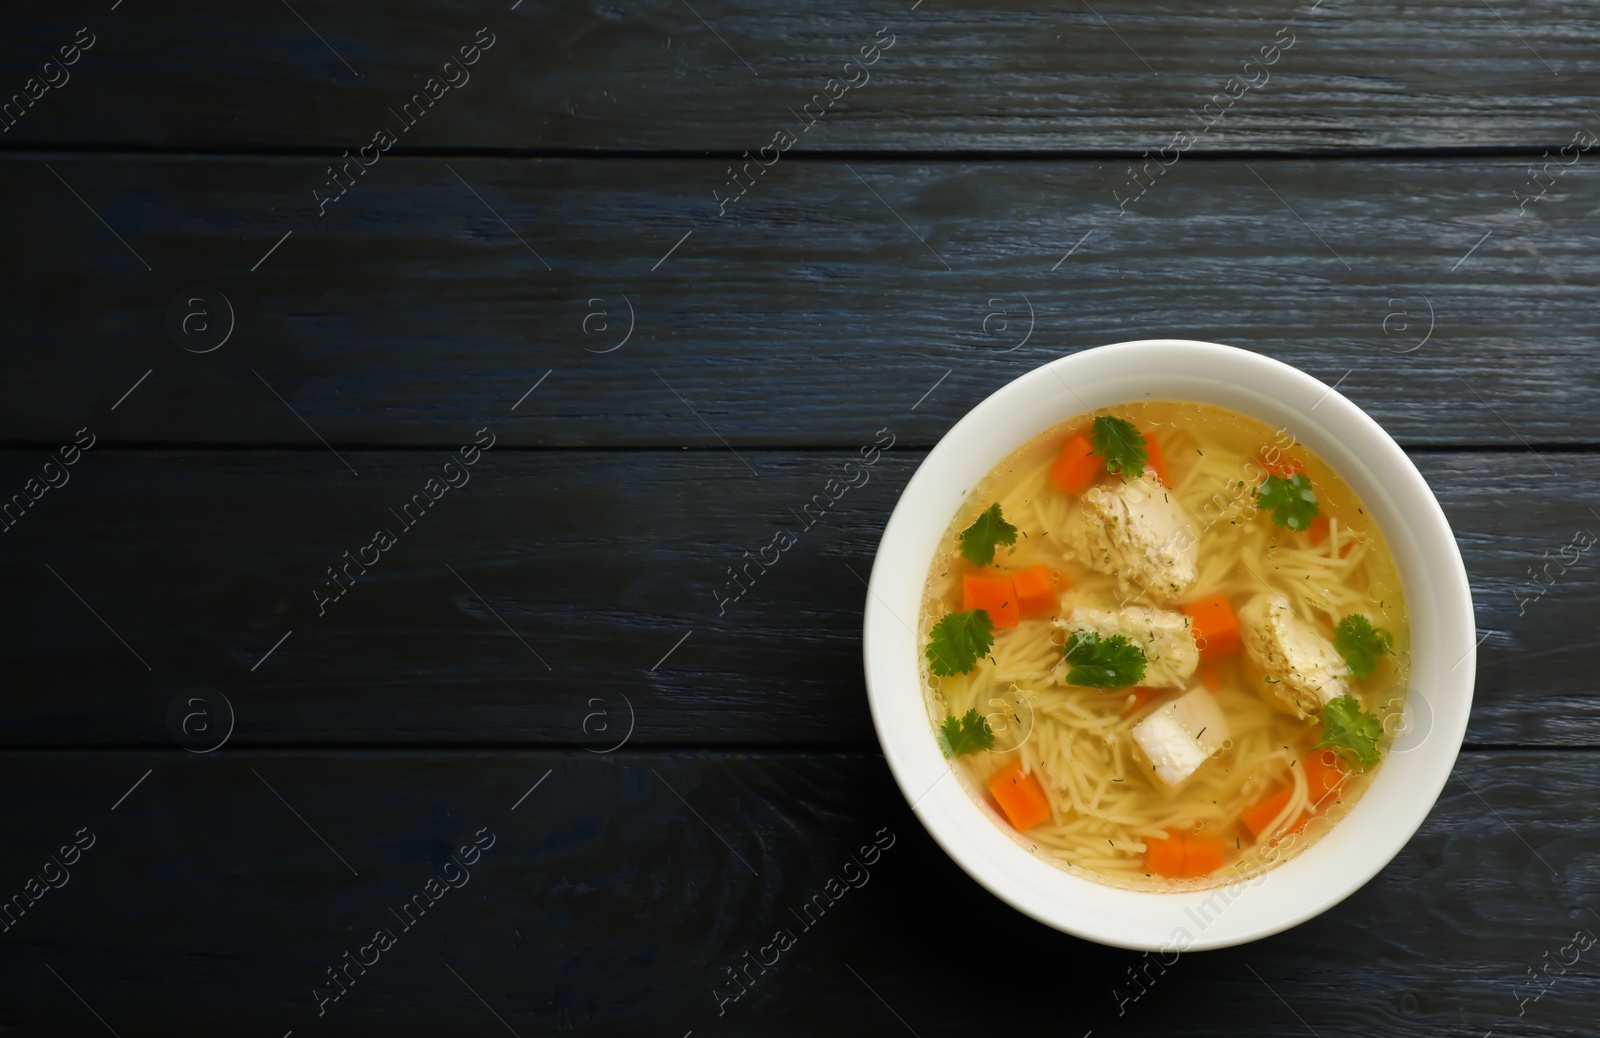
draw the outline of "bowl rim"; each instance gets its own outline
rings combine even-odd
[[[896,783],[922,825],[960,867],[1000,899],[1046,925],[1097,943],[1145,951],[1196,950],[1227,947],[1277,934],[1326,911],[1363,886],[1398,854],[1427,817],[1452,772],[1470,714],[1478,643],[1470,587],[1456,539],[1432,490],[1405,452],[1381,426],[1334,387],[1274,358],[1240,348],[1196,340],[1146,338],[1080,350],[1034,367],[986,396],[942,436],[905,485],[881,536],[868,585],[863,622],[863,657],[869,704],[880,746]],[[942,781],[957,770],[938,752],[922,693],[916,627],[895,610],[914,590],[913,618],[937,541],[977,479],[955,494],[949,472],[980,477],[1030,438],[1079,414],[1141,399],[1216,401],[1220,396],[1260,406],[1221,405],[1289,430],[1351,483],[1389,543],[1405,588],[1413,655],[1407,710],[1425,709],[1430,726],[1406,747],[1397,739],[1371,786],[1342,821],[1291,860],[1240,881],[1195,891],[1132,891],[1076,876],[1028,852],[1023,838],[995,823],[962,781]],[[982,443],[993,427],[1030,426],[1038,427],[995,448]],[[1119,388],[1188,382],[1197,395],[1155,391],[1117,396]],[[938,530],[918,562],[913,542],[925,543],[930,521]],[[1056,403],[1064,386],[1076,399],[1072,408]],[[905,681],[909,636],[912,683]],[[1196,936],[1182,922],[1203,920]],[[1444,659],[1457,660],[1445,672],[1437,670]],[[1300,413],[1297,425],[1277,420]]]

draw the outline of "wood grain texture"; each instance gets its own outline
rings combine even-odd
[[[3,871],[19,885],[81,827],[95,836],[64,887],[50,891],[0,939],[0,970],[9,982],[0,1021],[16,1035],[90,1034],[99,1026],[65,984],[124,1038],[174,1031],[327,1034],[553,1033],[670,1034],[896,1033],[899,1018],[919,1035],[989,1033],[998,1015],[1024,1033],[1083,1033],[1281,1036],[1312,1028],[1319,1034],[1588,1036],[1600,983],[1586,955],[1519,1018],[1517,996],[1533,994],[1525,977],[1595,920],[1600,822],[1571,806],[1600,796],[1600,772],[1592,752],[1466,754],[1427,823],[1393,863],[1352,898],[1295,930],[1240,949],[1183,956],[1138,993],[1127,974],[1143,957],[1084,943],[1026,919],[971,881],[930,841],[876,755],[495,753],[254,753],[222,751],[206,758],[180,753],[0,754],[0,795],[8,806]],[[446,870],[447,856],[484,829],[495,838],[464,881],[405,930],[391,913]],[[313,989],[384,926],[397,942],[319,1018]],[[725,972],[756,955],[784,927],[796,943],[719,1018],[715,988],[736,993]],[[860,884],[804,927],[794,915],[841,873]],[[876,836],[886,847],[861,872],[844,864]]]
[[[1591,1036],[1600,992],[1592,951],[1539,994],[1531,980],[1581,929],[1600,934],[1600,704],[1592,678],[1600,577],[1594,558],[1552,563],[1577,532],[1600,527],[1600,339],[1594,154],[1549,169],[1544,197],[1528,166],[1600,125],[1592,51],[1600,10],[1579,0],[1233,3],[797,5],[758,0],[233,5],[107,0],[10,13],[0,58],[0,180],[7,212],[0,367],[0,503],[43,475],[47,454],[90,429],[97,443],[0,538],[9,723],[0,738],[1,905],[0,1001],[3,1034],[598,1035],[1033,1034],[1147,1036]],[[1024,918],[970,880],[924,832],[879,757],[860,677],[862,587],[885,519],[927,447],[998,386],[1053,357],[1103,343],[1160,335],[1228,342],[1286,360],[1339,387],[1402,441],[1437,492],[1466,556],[1482,642],[1468,743],[1431,817],[1391,865],[1343,904],[1285,935],[1168,965],[1072,939]],[[744,595],[723,607],[728,569],[759,549],[881,428],[897,445]],[[411,526],[397,515],[482,428],[496,445]],[[1203,110],[1286,25],[1294,43],[1214,126]],[[809,924],[795,915],[876,836],[870,879]],[[493,833],[469,877],[409,925],[394,913],[452,873],[448,855]],[[799,113],[864,45],[894,42],[813,126]],[[330,163],[382,130],[397,143],[334,200]],[[327,576],[382,528],[398,540],[333,603]],[[782,927],[798,942],[735,1003],[729,978]],[[20,94],[60,47],[91,31],[95,44],[31,107]],[[420,99],[481,25],[495,43],[434,106]],[[383,927],[398,941],[342,995],[329,977]],[[67,884],[28,904],[53,851],[92,832]],[[783,129],[794,146],[742,190],[733,169]],[[1196,135],[1183,160],[1132,172],[1182,130]]]
[[[64,85],[45,94],[6,137],[5,145],[90,141],[171,148],[286,147],[338,151],[360,145],[432,76],[459,81],[405,140],[405,148],[756,149],[835,76],[856,81],[804,140],[805,149],[1147,149],[1163,143],[1215,94],[1288,25],[1295,43],[1204,139],[1206,149],[1308,149],[1560,146],[1589,117],[1597,80],[1584,48],[1600,31],[1594,7],[1574,0],[1545,0],[1495,9],[1461,0],[1404,3],[1205,4],[1190,0],[1113,5],[999,3],[975,9],[929,3],[868,10],[836,0],[798,7],[761,0],[724,0],[695,4],[658,0],[622,8],[600,3],[444,4],[353,9],[322,0],[254,5],[221,14],[161,0],[112,12],[84,5],[19,12],[11,21],[2,73],[7,91],[17,90],[85,24],[98,38]],[[464,71],[442,69],[481,25],[495,34],[495,45]],[[880,32],[894,44],[864,71],[844,68]]]
[[[545,445],[859,445],[864,430],[893,423],[906,443],[930,444],[961,414],[1008,380],[1060,354],[1110,342],[1165,336],[1221,341],[1270,354],[1334,383],[1407,444],[1600,443],[1600,328],[1591,302],[1600,274],[1593,180],[1580,162],[1521,216],[1511,192],[1527,183],[1526,165],[1510,161],[1178,163],[1121,217],[1113,200],[1125,163],[780,163],[723,219],[709,200],[726,162],[381,161],[322,219],[307,201],[322,177],[320,160],[59,158],[49,164],[81,201],[39,160],[0,161],[0,186],[22,206],[15,247],[0,262],[12,295],[11,330],[24,347],[0,357],[0,438],[49,443],[87,424],[113,442],[454,445],[461,429],[493,421],[506,442]],[[188,353],[167,322],[194,284],[226,293],[237,322],[230,342],[211,353]],[[85,202],[128,243],[113,239]],[[144,371],[152,376],[117,406]]]
[[[220,727],[230,701],[239,721],[231,745],[303,743],[612,745],[634,725],[630,745],[874,746],[859,663],[863,587],[887,514],[923,453],[894,447],[808,530],[796,516],[848,459],[828,452],[742,451],[756,476],[729,450],[681,452],[512,451],[494,447],[407,532],[394,514],[440,470],[444,453],[345,451],[356,477],[330,452],[88,452],[67,486],[51,491],[7,534],[0,574],[22,604],[0,635],[14,688],[8,745],[213,745],[222,728],[191,738],[174,735],[183,716],[209,708]],[[1600,480],[1600,455],[1549,455],[1557,476],[1533,470],[1526,454],[1418,454],[1454,528],[1468,565],[1483,642],[1469,745],[1595,745],[1600,742],[1600,704],[1592,679],[1593,617],[1600,606],[1600,571],[1591,552],[1563,568],[1558,559],[1578,530],[1600,531],[1586,498],[1571,491]],[[333,596],[326,569],[358,554],[381,526],[400,541],[319,616],[318,594]],[[770,543],[781,527],[799,538],[741,598],[727,571]],[[19,487],[40,458],[13,451],[0,459],[0,475]]]

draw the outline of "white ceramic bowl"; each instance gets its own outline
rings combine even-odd
[[[1292,366],[1238,348],[1185,340],[1144,340],[1085,350],[1034,369],[984,399],[944,436],[910,480],[888,522],[873,565],[863,631],[866,680],[874,723],[891,771],[921,822],[957,863],[998,897],[1043,923],[1091,941],[1124,948],[1163,951],[1221,948],[1269,936],[1314,917],[1360,888],[1392,859],[1422,823],[1450,774],[1468,722],[1475,671],[1476,632],[1468,581],[1454,536],[1432,492],[1409,458],[1376,422],[1338,392]],[[923,697],[919,668],[923,648],[916,635],[922,591],[938,542],[970,489],[1009,453],[1036,435],[1072,417],[1111,405],[1159,398],[1195,401],[1232,409],[1287,430],[1336,469],[1358,494],[1388,540],[1406,592],[1413,656],[1405,722],[1374,782],[1345,818],[1311,847],[1285,863],[1237,884],[1195,892],[1161,893],[1117,889],[1075,876],[1029,853],[975,801],[938,748]]]

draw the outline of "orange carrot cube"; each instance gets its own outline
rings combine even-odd
[[[1152,434],[1146,432],[1144,434],[1148,466],[1154,473],[1162,485],[1170,487],[1172,485],[1170,480],[1165,458],[1157,440]]]
[[[1192,878],[1209,874],[1222,865],[1226,857],[1226,847],[1218,837],[1199,833],[1179,832],[1165,839],[1151,838],[1146,840],[1145,864],[1154,873],[1170,878]]]
[[[1037,564],[1013,572],[1011,576],[1023,618],[1056,612],[1059,603],[1054,576],[1049,567],[1043,564]]]
[[[978,573],[963,574],[963,610],[982,609],[987,612],[995,629],[1017,627],[1020,617],[1018,596],[1010,576],[1001,575],[997,576]]]
[[[1337,754],[1332,749],[1312,750],[1302,761],[1308,786],[1312,809],[1316,810],[1331,804],[1333,796],[1348,776],[1339,762]]]
[[[1226,595],[1220,595],[1182,605],[1182,611],[1191,618],[1193,634],[1200,646],[1202,660],[1209,661],[1230,655],[1239,651],[1242,645],[1241,634],[1237,618]]]
[[[1292,790],[1286,789],[1270,796],[1245,811],[1241,816],[1241,822],[1258,841],[1263,833],[1288,803],[1292,795]],[[1310,821],[1310,815],[1303,811],[1299,817],[1291,822],[1288,831],[1301,834]]]
[[[988,786],[991,794],[1011,823],[1019,831],[1023,831],[1050,818],[1049,800],[1043,788],[1035,776],[1023,771],[1020,761],[1013,761],[990,776]]]
[[[1089,437],[1080,432],[1069,437],[1049,472],[1048,477],[1055,486],[1070,494],[1083,494],[1103,469],[1103,459],[1094,453]]]

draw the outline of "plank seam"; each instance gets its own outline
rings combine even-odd
[[[1452,146],[1432,148],[1337,148],[1275,149],[1223,148],[1185,152],[1187,162],[1286,162],[1305,161],[1334,162],[1484,160],[1527,160],[1547,157],[1550,150],[1570,142],[1565,138],[1513,146]],[[1148,157],[1149,148],[1075,148],[827,149],[788,151],[784,161],[825,163],[868,162],[901,163],[944,162],[978,163],[1131,161]],[[203,148],[180,148],[132,143],[43,142],[0,147],[0,157],[31,161],[74,156],[153,158],[181,160],[214,159],[337,158],[342,150],[335,145],[303,147],[216,146]],[[482,159],[511,160],[569,160],[602,162],[701,161],[716,163],[746,160],[746,152],[735,149],[614,149],[457,147],[391,150],[391,160],[440,161]]]
[[[268,442],[258,443],[161,441],[112,441],[102,438],[95,443],[96,450],[115,452],[266,453],[320,453],[328,448],[318,444]],[[1573,454],[1600,453],[1600,441],[1584,441],[1547,443],[1534,441],[1528,447],[1504,443],[1399,443],[1410,454],[1465,454],[1530,455],[1534,453]],[[496,449],[509,453],[669,453],[680,454],[720,453],[728,449],[721,445],[662,443],[640,444],[595,444],[553,445],[547,444],[497,445]],[[343,450],[382,453],[424,453],[454,450],[456,445],[444,443],[384,443],[335,441]],[[831,453],[851,449],[851,443],[788,443],[759,442],[739,445],[752,452],[787,453]],[[0,440],[0,451],[54,451],[59,444],[53,440]],[[930,451],[935,443],[900,442],[896,446],[907,451]]]

